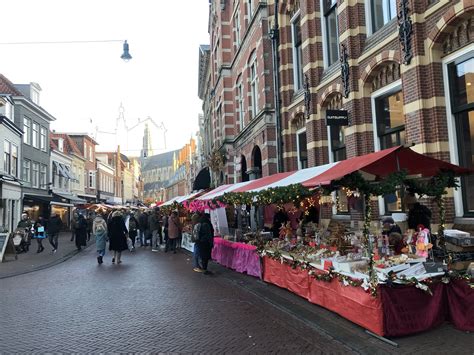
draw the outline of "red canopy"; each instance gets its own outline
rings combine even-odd
[[[404,170],[410,175],[419,175],[423,177],[429,177],[434,176],[439,172],[443,170],[448,170],[452,171],[457,175],[467,174],[471,172],[469,169],[463,168],[456,165],[420,154],[407,147],[399,146],[391,148],[373,153],[348,159],[340,162],[336,165],[321,174],[303,182],[304,186],[311,187],[329,184],[331,181],[340,179],[346,175],[359,171],[365,172],[373,175],[377,178],[382,178],[387,176],[391,173]]]

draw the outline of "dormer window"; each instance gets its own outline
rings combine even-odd
[[[7,117],[9,120],[13,121],[14,119],[14,107],[7,99],[1,98],[0,99],[0,115],[3,116]]]
[[[38,105],[40,104],[40,90],[37,89],[34,85],[30,85],[30,97],[32,102]]]
[[[64,152],[64,139],[62,138],[58,138],[58,149],[60,152]]]

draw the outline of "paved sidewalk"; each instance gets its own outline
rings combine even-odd
[[[15,260],[13,255],[6,255],[4,262],[0,264],[0,279],[13,276],[19,275],[30,272],[43,269],[64,261],[77,254],[78,253],[74,241],[70,242],[71,232],[62,232],[59,236],[59,240],[58,251],[54,254],[52,254],[52,247],[47,239],[43,240],[44,251],[41,253],[37,253],[37,244],[36,240],[32,240],[29,252],[18,254],[18,260]],[[92,237],[91,240],[88,244],[88,246],[95,244]]]

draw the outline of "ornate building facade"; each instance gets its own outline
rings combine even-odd
[[[474,92],[472,80],[474,76],[474,3],[466,0],[318,0],[214,1],[210,5],[210,21],[209,74],[200,69],[200,95],[203,99],[204,122],[212,122],[212,145],[224,152],[226,182],[243,181],[256,165],[251,146],[258,146],[261,151],[262,174],[267,175],[277,171],[289,171],[338,161],[398,145],[410,144],[415,151],[471,168],[474,164]],[[465,222],[474,214],[474,177],[461,179],[461,188],[448,194],[448,221],[452,223],[457,218]],[[373,201],[379,214],[389,214],[403,209],[402,193]],[[345,124],[327,124],[334,111],[348,115]],[[353,213],[341,194],[342,202],[335,214],[343,217]],[[259,87],[253,91],[255,81]]]

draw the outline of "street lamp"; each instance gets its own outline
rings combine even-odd
[[[120,58],[126,62],[128,62],[131,58],[132,60],[132,57],[129,52],[129,43],[128,45],[127,40],[125,40],[123,44],[123,53]]]

